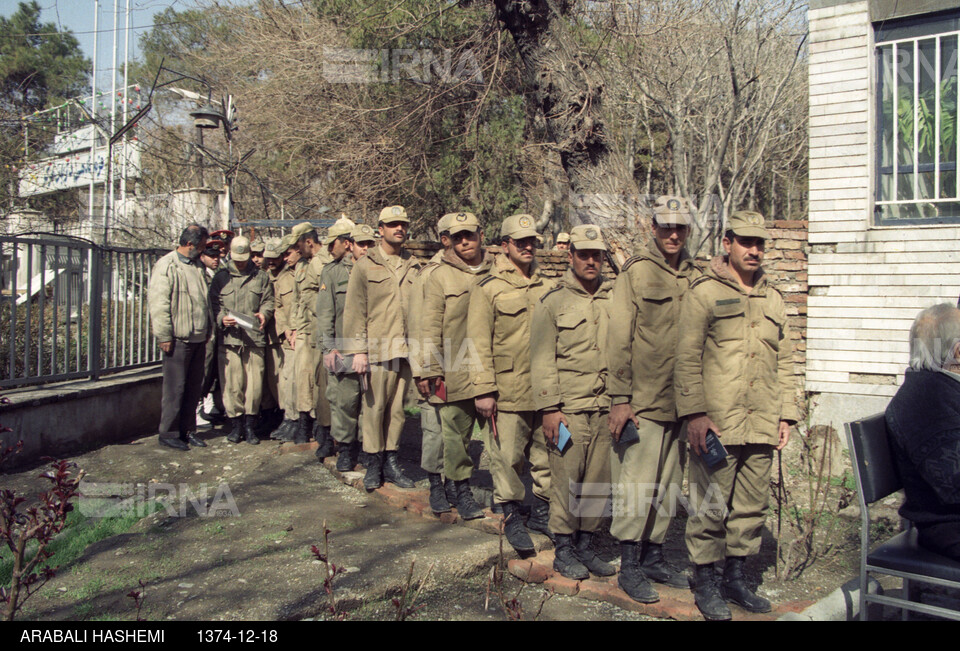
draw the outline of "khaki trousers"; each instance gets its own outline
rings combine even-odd
[[[299,417],[296,400],[297,396],[296,392],[295,353],[293,349],[282,345],[283,361],[281,367],[280,380],[278,389],[280,405],[284,412],[284,418],[290,420],[297,420]]]
[[[727,459],[711,470],[694,454],[690,454],[690,512],[688,516],[685,538],[691,561],[699,565],[713,563],[729,556],[748,556],[758,553],[761,541],[761,532],[765,522],[774,447],[766,444],[726,445]]]
[[[358,440],[358,420],[360,412],[361,394],[359,376],[352,373],[338,374],[328,373],[326,395],[330,410],[331,432],[334,439],[340,443],[352,443]]]
[[[367,390],[363,395],[363,402],[360,419],[360,427],[363,433],[362,439],[363,449],[366,453],[376,454],[385,451],[396,451],[399,447],[399,443],[405,420],[403,408],[405,395],[412,380],[411,368],[407,359],[397,358],[386,362],[370,364]]]
[[[233,418],[244,415],[258,415],[263,386],[264,366],[264,349],[259,347],[248,347],[221,345],[220,352],[223,363],[225,384],[223,394],[223,399],[227,417]]]
[[[565,413],[571,435],[570,441],[562,454],[555,446],[550,446],[550,456],[551,490],[549,528],[555,534],[571,535],[578,531],[594,532],[599,528],[602,518],[609,514],[610,478],[610,452],[611,438],[607,424],[607,411]]]
[[[265,410],[278,407],[280,403],[279,396],[279,384],[283,361],[283,355],[280,345],[268,345],[265,350],[265,362],[264,389],[261,401],[261,408]]]
[[[468,446],[473,434],[475,423],[482,422],[476,411],[473,398],[446,403],[439,406],[439,411],[443,442],[444,475],[449,479],[456,481],[466,480],[470,478],[474,467],[472,459],[468,452]]]
[[[611,444],[611,473],[613,485],[613,516],[610,533],[620,541],[645,541],[661,545],[664,541],[671,521],[676,512],[682,497],[682,485],[686,456],[685,430],[680,423],[649,420],[639,416],[638,440],[624,446]]]
[[[295,343],[295,373],[296,395],[296,411],[301,412],[309,412],[311,416],[316,416],[315,410],[317,399],[317,366],[318,360],[317,349],[311,346],[307,340],[298,338]]]
[[[317,424],[329,428],[331,425],[331,409],[329,401],[326,394],[330,373],[322,363],[322,355],[320,349],[314,348],[314,353],[317,364],[315,371],[316,397],[314,404],[314,411]]]
[[[523,502],[526,490],[521,478],[525,461],[530,460],[533,494],[543,500],[550,501],[550,458],[543,432],[541,415],[536,411],[514,412],[498,411],[496,415],[498,437],[494,439],[492,429],[488,423],[484,428],[485,447],[491,461],[490,466],[494,487],[494,503],[501,503],[509,501]]]
[[[439,406],[426,401],[419,402],[422,437],[421,452],[421,469],[430,474],[442,474],[444,470],[444,443],[439,414]]]

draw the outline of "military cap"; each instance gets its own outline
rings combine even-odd
[[[356,242],[375,242],[375,236],[372,227],[366,224],[357,224],[351,233],[352,239]]]
[[[570,237],[569,233],[565,232],[560,232],[555,239],[556,243],[561,243],[570,242]]]
[[[437,223],[436,227],[439,234],[442,234],[446,232],[449,233],[450,221],[450,216],[455,213],[447,213],[440,218]]]
[[[665,195],[658,198],[653,206],[654,218],[657,224],[661,226],[689,226],[692,222],[692,212],[688,201],[682,197],[669,195]]]
[[[386,224],[394,222],[402,222],[409,223],[410,221],[403,206],[396,205],[394,206],[389,206],[382,209],[379,215],[379,222]]]
[[[283,251],[281,248],[281,240],[278,238],[272,238],[265,243],[263,254],[264,258],[275,259],[281,257]]]
[[[218,240],[213,241],[208,241],[206,248],[202,251],[203,255],[207,255],[209,257],[219,257],[221,252],[222,243]]]
[[[480,227],[479,220],[473,213],[467,212],[459,212],[457,213],[449,213],[443,216],[440,221],[447,220],[446,229],[450,235],[463,231],[476,232]]]
[[[208,240],[216,240],[225,243],[230,241],[234,237],[234,233],[232,231],[223,229],[211,232],[208,237]]]
[[[504,220],[501,226],[501,238],[522,239],[528,237],[540,237],[535,227],[535,220],[532,215],[526,214],[519,214],[508,217]]]
[[[309,222],[301,222],[293,227],[292,233],[298,242],[305,234],[312,232],[316,232],[316,227]]]
[[[230,248],[231,259],[235,261],[245,261],[250,259],[250,242],[248,238],[241,236],[233,237]]]
[[[600,250],[607,251],[608,249],[603,237],[601,230],[598,226],[590,224],[578,225],[572,228],[570,234],[570,241],[572,246],[579,250]]]
[[[284,253],[288,251],[291,248],[297,244],[297,238],[292,233],[285,235],[281,240],[280,245],[280,251]]]
[[[262,254],[265,249],[265,243],[261,240],[257,240],[250,243],[250,252]]]
[[[324,241],[324,245],[328,245],[335,241],[339,237],[344,235],[349,236],[356,225],[353,221],[343,216],[342,216],[328,229],[327,236]]]
[[[771,239],[770,234],[764,226],[764,218],[761,213],[753,211],[736,211],[730,215],[727,221],[726,230],[731,231],[736,235],[746,237],[755,237],[767,240]]]

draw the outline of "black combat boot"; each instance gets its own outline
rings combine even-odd
[[[555,534],[555,557],[553,565],[554,570],[567,578],[577,580],[584,580],[589,578],[589,570],[578,559],[575,553],[572,534]]]
[[[509,501],[502,504],[504,517],[504,533],[509,543],[518,553],[523,559],[535,551],[535,547],[531,538],[524,526],[520,511],[520,503],[513,501]]]
[[[448,501],[447,496],[444,490],[444,484],[441,478],[440,474],[429,473],[428,477],[430,489],[429,500],[431,510],[436,514],[451,512],[451,505]]]
[[[756,594],[747,587],[743,574],[743,565],[746,557],[738,556],[731,556],[726,559],[720,593],[725,601],[734,603],[746,610],[753,613],[763,613],[770,612],[772,608],[771,603],[766,599]]]
[[[534,496],[531,512],[526,524],[527,529],[546,535],[554,542],[554,536],[549,527],[549,502],[538,497]]]
[[[228,416],[227,421],[231,429],[227,437],[227,441],[233,443],[239,443],[243,437],[242,426],[241,422],[243,417],[229,418]]]
[[[369,453],[367,457],[366,474],[363,481],[363,486],[367,491],[371,491],[375,490],[383,485],[383,452],[379,453]]]
[[[445,478],[443,484],[443,488],[447,501],[452,509],[457,506],[457,489],[456,484],[452,479]]]
[[[399,464],[398,455],[398,451],[394,450],[385,452],[385,461],[383,465],[383,472],[384,480],[395,484],[397,487],[406,489],[415,487],[414,482],[405,476]]]
[[[244,418],[244,433],[247,444],[259,445],[260,441],[256,433],[257,417],[253,415],[246,415]]]
[[[659,596],[657,592],[648,580],[640,566],[638,558],[638,544],[633,541],[620,541],[621,563],[618,579],[618,585],[632,599],[638,602],[647,604],[659,601]]]
[[[330,434],[330,426],[317,425],[314,429],[315,438],[319,444],[315,454],[318,460],[322,462],[327,457],[333,456],[334,452],[334,440]]]
[[[278,428],[271,433],[270,438],[284,442],[293,440],[298,426],[298,421],[289,419],[284,419]]]
[[[181,439],[188,443],[190,446],[199,447],[207,447],[207,444],[201,439],[197,435],[196,431],[187,432],[185,437],[181,437]]]
[[[455,481],[457,493],[457,500],[456,507],[459,517],[464,520],[470,520],[482,518],[484,517],[483,511],[475,500],[469,485],[469,480]]]
[[[691,583],[695,598],[695,603],[707,621],[727,621],[732,619],[732,615],[721,594],[717,582],[717,577],[712,563],[704,565],[695,565],[693,579]]]
[[[357,460],[359,451],[359,441],[354,441],[350,443],[343,443],[339,445],[339,451],[336,464],[336,469],[341,472],[348,472],[353,470],[357,464]]]
[[[300,416],[297,425],[297,429],[294,438],[294,444],[300,444],[306,443],[309,441],[312,425],[312,419],[309,414],[309,412],[300,412]]]
[[[580,531],[575,549],[575,554],[578,559],[592,574],[603,577],[615,575],[616,571],[612,565],[600,559],[591,547],[593,532]]]
[[[671,587],[684,588],[689,586],[689,582],[685,576],[670,565],[662,555],[662,545],[643,541],[641,545],[640,556],[640,566],[645,576],[651,580]]]

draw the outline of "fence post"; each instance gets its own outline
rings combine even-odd
[[[89,284],[88,345],[88,369],[91,379],[95,380],[99,378],[102,368],[100,356],[101,350],[102,306],[103,291],[102,282],[102,267],[103,263],[101,251],[97,246],[91,245],[89,249]]]

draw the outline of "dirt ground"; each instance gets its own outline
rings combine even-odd
[[[280,454],[276,443],[230,445],[218,429],[203,433],[210,446],[183,453],[158,446],[155,436],[144,436],[119,445],[112,445],[72,458],[87,474],[87,482],[123,484],[120,490],[148,495],[177,491],[168,509],[143,518],[130,532],[91,545],[80,559],[60,569],[56,578],[28,602],[21,620],[134,619],[134,601],[125,595],[143,580],[147,586],[142,616],[149,620],[284,620],[329,617],[330,601],[323,588],[323,565],[313,557],[309,547],[322,544],[324,521],[329,530],[330,560],[347,571],[335,579],[336,609],[346,611],[349,619],[392,619],[397,615],[391,599],[403,592],[413,562],[415,582],[433,566],[419,602],[418,619],[505,619],[494,597],[487,603],[489,569],[498,560],[498,537],[457,525],[450,525],[400,511],[381,499],[341,483],[309,453]],[[836,550],[817,562],[794,581],[777,581],[774,570],[776,517],[772,514],[760,555],[747,562],[748,577],[773,601],[817,600],[856,575],[856,529],[848,524],[836,528]],[[646,619],[612,605],[556,595],[544,603],[541,620]],[[427,479],[417,465],[420,432],[411,418],[401,452],[406,470],[424,485]],[[35,467],[0,476],[1,487],[33,495],[42,485]],[[667,558],[680,568],[687,565],[682,536],[685,519],[678,516],[668,539]],[[545,590],[528,585],[519,596],[528,617],[537,610]],[[479,466],[474,483],[489,487],[489,474],[475,442]],[[615,540],[603,538],[601,555],[610,561],[618,558]],[[508,575],[502,591],[512,597],[521,585]]]

